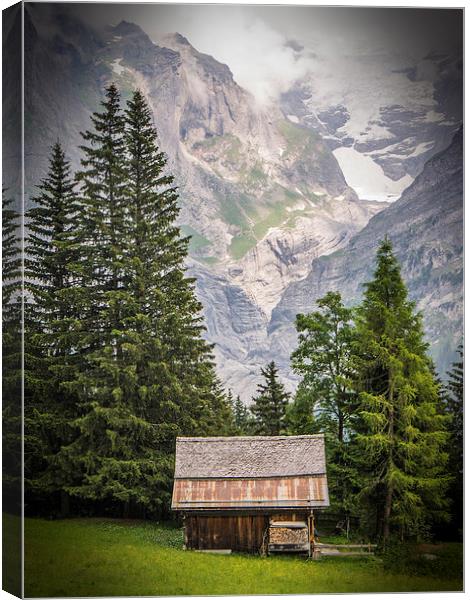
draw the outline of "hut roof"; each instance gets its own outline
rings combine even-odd
[[[326,473],[324,445],[324,435],[235,437],[209,437],[205,438],[189,437],[177,437],[176,452],[175,479],[187,479],[262,478],[322,475]]]

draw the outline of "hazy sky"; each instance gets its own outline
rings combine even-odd
[[[411,64],[432,50],[449,53],[462,53],[462,10],[441,9],[263,6],[200,5],[98,4],[89,3],[73,6],[88,23],[99,25],[116,24],[123,19],[139,24],[155,42],[164,33],[177,31],[186,36],[196,48],[229,65],[238,83],[249,89],[261,100],[287,88],[292,82],[312,67],[312,54],[320,58],[331,60],[331,69],[335,64],[335,57],[341,60],[352,55],[377,57],[385,56],[399,67]],[[294,39],[305,47],[301,55],[285,43]]]
[[[161,33],[177,31],[215,50],[220,45],[218,31],[231,35],[241,26],[246,29],[260,21],[286,39],[293,38],[307,43],[319,38],[329,37],[332,42],[346,45],[362,43],[371,47],[381,47],[386,51],[399,50],[413,55],[425,53],[433,48],[448,51],[462,46],[462,10],[450,9],[336,7],[218,5],[187,5],[181,4],[169,5],[88,3],[75,6],[81,14],[100,24],[116,24],[122,19],[138,23],[155,40]]]

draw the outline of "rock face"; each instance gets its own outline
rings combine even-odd
[[[382,200],[395,200],[421,171],[428,160],[448,146],[462,122],[462,58],[432,53],[419,60],[409,59],[409,63],[398,62],[398,57],[379,55],[375,57],[366,53],[354,57],[354,73],[343,73],[345,80],[354,76],[354,85],[334,86],[328,95],[323,90],[324,78],[318,83],[315,71],[300,80],[283,96],[281,105],[285,114],[319,133],[334,151],[349,182],[361,198],[379,198],[376,191],[382,187]],[[347,68],[348,62],[346,57],[342,69]]]
[[[342,248],[353,253],[357,270],[372,262],[377,235],[367,247],[357,246],[357,234],[388,205],[359,197],[347,182],[338,152],[350,150],[370,161],[383,176],[383,168],[392,182],[403,175],[411,182],[424,163],[424,157],[432,155],[456,124],[446,126],[439,116],[439,131],[448,132],[431,147],[432,131],[420,126],[424,114],[437,123],[430,108],[412,117],[410,141],[406,141],[404,124],[408,117],[395,106],[383,106],[381,129],[389,132],[385,146],[375,136],[372,128],[365,137],[353,127],[351,101],[316,104],[311,81],[299,82],[277,105],[260,108],[251,95],[235,82],[229,67],[198,51],[180,33],[169,34],[155,45],[139,26],[124,21],[114,27],[92,28],[75,18],[63,4],[44,12],[39,5],[30,4],[25,8],[26,50],[25,58],[26,92],[26,190],[31,194],[47,168],[49,147],[60,137],[75,169],[79,166],[80,132],[90,127],[89,114],[98,108],[105,86],[114,80],[126,100],[137,86],[143,91],[153,111],[162,147],[168,155],[169,170],[175,174],[181,201],[180,225],[184,234],[191,236],[188,272],[197,278],[196,291],[203,304],[208,339],[214,343],[218,372],[224,384],[248,402],[255,390],[261,367],[271,360],[281,363],[283,379],[290,390],[296,383],[287,362],[295,343],[291,322],[297,311],[310,309],[318,293],[336,280],[315,276],[319,265],[337,265],[338,287],[348,280],[338,260]],[[456,320],[459,307],[458,281],[448,287],[449,301],[456,305],[446,313],[434,297],[428,330],[436,337],[449,318]],[[448,64],[447,85],[433,87],[443,107],[452,105],[457,115],[452,68]],[[393,223],[403,224],[401,207],[408,206],[406,196],[383,213],[383,230]],[[447,193],[441,198],[434,194],[435,223],[427,238],[432,243],[444,218],[443,197],[448,207]],[[423,199],[410,211],[410,227],[419,228],[431,209]],[[425,250],[416,261],[416,274],[426,272],[429,253]],[[458,259],[454,246],[451,254],[442,254],[443,265]],[[410,232],[410,247],[419,242]],[[411,72],[399,77],[419,77]],[[418,286],[412,293],[427,292]],[[442,66],[445,60],[435,59]]]
[[[225,384],[248,400],[255,391],[261,368],[272,360],[284,362],[282,377],[289,390],[294,390],[296,382],[288,366],[288,357],[294,346],[290,342],[280,354],[271,337],[270,328],[272,310],[277,304],[284,290],[293,282],[297,281],[308,274],[312,259],[329,254],[344,246],[355,232],[360,230],[369,218],[371,207],[358,201],[334,201],[330,200],[327,207],[314,211],[291,230],[279,228],[273,230],[240,260],[214,266],[210,269],[194,262],[189,272],[197,278],[197,291],[204,307],[208,339],[215,344],[215,352],[219,373]],[[375,210],[380,210],[383,205],[376,203]]]
[[[439,371],[443,374],[454,357],[454,353],[462,338],[463,282],[463,195],[462,129],[455,136],[449,148],[428,161],[423,171],[397,202],[371,219],[365,228],[352,238],[345,248],[328,256],[314,260],[306,278],[289,286],[273,313],[269,328],[272,353],[277,353],[284,368],[288,369],[288,351],[296,344],[296,334],[292,325],[296,313],[311,312],[315,301],[330,290],[340,291],[346,303],[352,305],[360,301],[362,293],[361,285],[372,277],[374,269],[374,257],[379,243],[387,234],[392,241],[395,253],[401,264],[403,277],[408,286],[411,298],[417,302],[417,308],[423,312],[427,338]]]

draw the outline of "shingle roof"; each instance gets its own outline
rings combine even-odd
[[[175,475],[175,479],[194,478],[254,478],[287,477],[303,475],[321,475],[326,473],[324,445],[324,435],[286,436],[228,437],[209,437],[205,438],[187,437],[177,437]]]

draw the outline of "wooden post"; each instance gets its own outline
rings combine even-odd
[[[183,514],[183,526],[184,538],[184,542],[183,549],[186,550],[187,548],[188,543],[187,528],[186,515]]]
[[[309,556],[312,558],[316,558],[315,555],[315,540],[314,535],[315,527],[314,514],[312,509],[308,518],[309,543]]]

